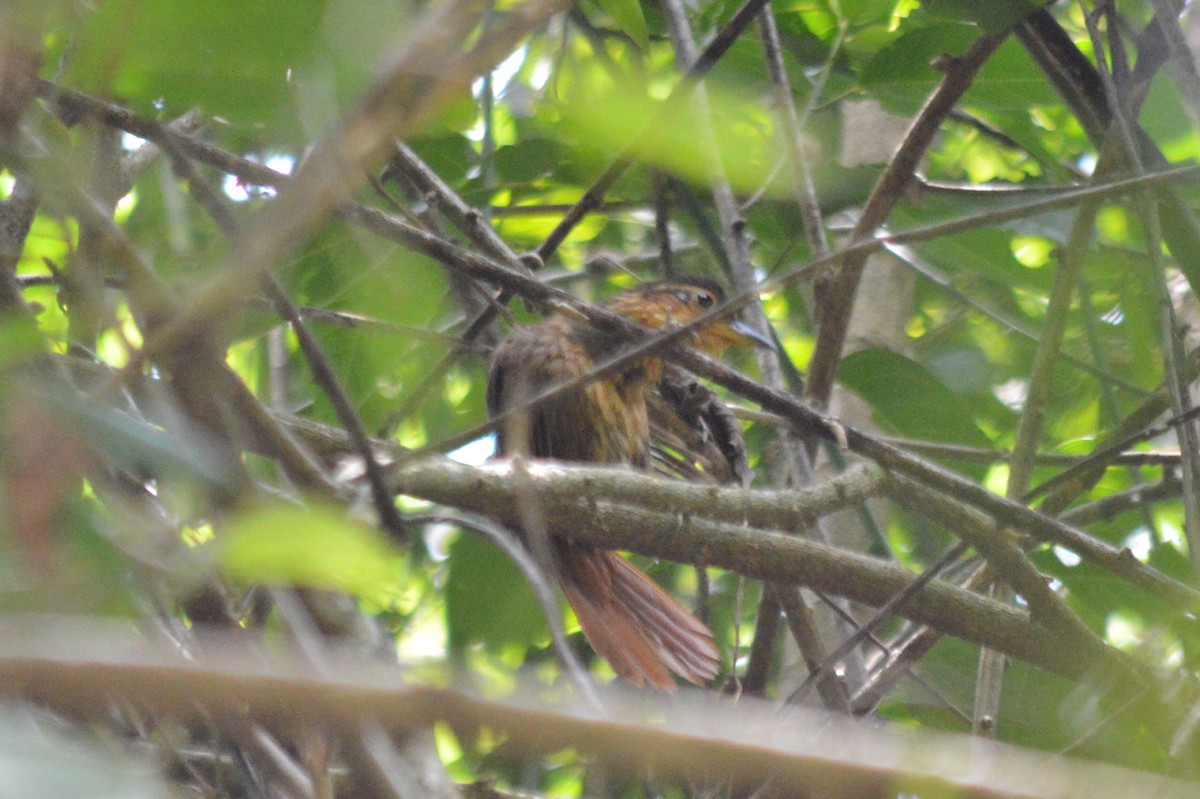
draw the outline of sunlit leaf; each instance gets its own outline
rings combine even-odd
[[[560,149],[556,142],[548,139],[527,139],[513,145],[507,145],[498,149],[494,156],[494,163],[497,178],[504,182],[525,183],[541,178],[552,171],[561,157]]]
[[[579,135],[586,134],[588,145],[616,153],[630,144],[639,157],[666,170],[701,183],[706,183],[714,155],[720,158],[728,178],[736,189],[752,192],[763,186],[781,155],[777,140],[770,133],[770,123],[760,107],[731,91],[725,93],[710,83],[708,95],[713,118],[718,121],[714,152],[705,138],[697,133],[696,108],[682,102],[670,124],[647,129],[647,124],[661,113],[663,104],[629,92],[617,92],[585,102],[573,102],[564,108],[565,122]]]
[[[219,563],[230,576],[241,581],[331,589],[366,596],[398,579],[401,573],[396,551],[376,532],[348,518],[344,512],[331,508],[276,504],[256,507],[234,517],[218,535]]]
[[[876,54],[864,68],[862,78],[864,88],[893,112],[905,115],[914,115],[943,76],[933,66],[943,56],[960,56],[981,33],[975,26],[937,23],[912,29]],[[1031,105],[1060,101],[1018,42],[1009,38],[982,67],[966,95],[965,102],[981,104],[989,108],[1028,111]]]
[[[237,124],[264,123],[264,112],[281,104],[292,90],[288,83],[289,71],[301,65],[307,48],[312,45],[324,8],[324,2],[298,4],[275,0],[246,4],[231,0],[180,0],[168,3],[144,3],[133,0],[104,0],[89,17],[69,60],[70,76],[84,89],[133,98],[146,110],[154,111],[151,103],[159,101],[177,114],[196,104]]]
[[[599,4],[617,24],[620,29],[626,33],[643,49],[648,46],[648,36],[645,17],[639,0],[598,0]]]

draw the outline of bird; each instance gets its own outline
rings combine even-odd
[[[626,343],[627,338],[596,328],[583,319],[557,312],[537,324],[518,327],[495,349],[489,372],[487,407],[492,418],[506,415],[497,428],[497,454],[596,464],[619,464],[646,471],[652,470],[651,425],[647,406],[664,371],[664,361],[652,354],[591,382],[582,382],[522,412],[509,413],[550,388],[582,378]],[[719,673],[720,656],[709,628],[618,552],[590,547],[570,540],[570,531],[550,530],[550,551],[553,571],[590,645],[627,682],[668,692],[676,688],[671,673],[695,685],[705,685]],[[689,276],[645,283],[615,295],[604,304],[608,310],[650,329],[686,324],[726,301],[721,285],[707,277]],[[730,346],[751,343],[772,347],[770,340],[740,322],[718,319],[694,332],[688,344],[715,358]]]

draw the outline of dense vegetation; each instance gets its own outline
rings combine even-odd
[[[0,795],[441,796],[502,794],[652,796],[1185,796],[1197,775],[1200,452],[1192,407],[1198,360],[1200,81],[1194,56],[1200,26],[1175,2],[1060,3],[882,0],[616,0],[495,2],[11,0],[0,6],[0,679]],[[485,398],[488,353],[507,331],[557,310],[639,339],[597,304],[636,281],[685,272],[718,277],[746,322],[773,334],[780,350],[731,353],[723,367],[660,337],[649,344],[717,389],[740,421],[753,487],[722,487],[678,439],[662,453],[674,477],[490,463]],[[724,660],[717,684],[667,697],[614,684],[512,529],[531,514],[581,541],[623,550],[712,626]],[[994,752],[971,735],[1024,747]]]

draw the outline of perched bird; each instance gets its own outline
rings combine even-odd
[[[620,554],[571,542],[569,530],[550,530],[555,574],[593,648],[612,665],[617,674],[639,687],[647,683],[665,692],[674,688],[669,671],[696,685],[712,680],[719,668],[719,654],[709,629]],[[631,364],[616,373],[566,391],[524,413],[513,414],[497,429],[498,454],[603,464],[626,464],[645,471],[651,469],[651,441],[647,402],[663,374],[664,363],[655,356]],[[493,418],[556,386],[585,375],[625,343],[625,339],[557,313],[538,324],[517,329],[495,350],[486,397]],[[721,287],[709,278],[691,277],[648,283],[616,295],[605,304],[609,310],[651,329],[688,323],[726,299]],[[718,320],[697,331],[689,343],[715,358],[730,344],[771,343],[741,323]]]

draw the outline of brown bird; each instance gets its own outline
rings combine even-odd
[[[557,531],[551,542],[556,576],[593,648],[612,665],[617,674],[639,687],[647,683],[665,692],[674,688],[669,672],[700,685],[712,679],[719,669],[719,653],[708,628],[658,586],[648,576],[617,553],[570,542],[569,531]],[[523,414],[510,416],[497,432],[497,453],[603,464],[627,464],[642,470],[651,469],[651,442],[647,403],[663,372],[663,361],[653,356],[631,364],[619,372],[562,393]],[[519,406],[551,387],[579,378],[621,347],[625,339],[557,313],[536,325],[516,329],[496,350],[490,371],[487,402],[492,417]],[[726,299],[720,285],[707,278],[689,277],[645,284],[612,297],[606,308],[648,328],[689,323]],[[773,346],[754,331],[737,322],[717,321],[697,331],[689,343],[715,358],[729,345],[756,342]]]

